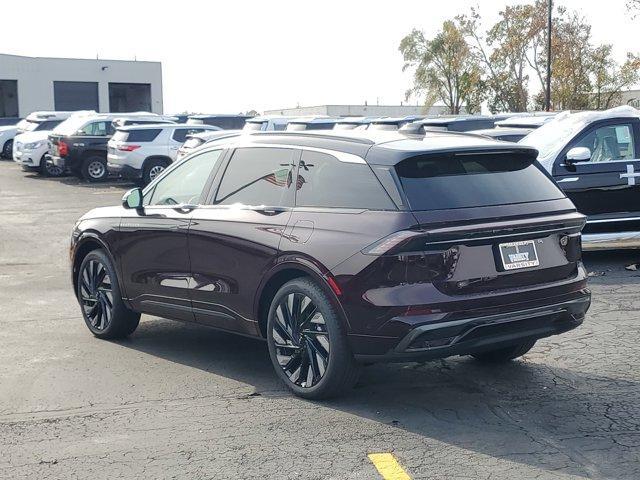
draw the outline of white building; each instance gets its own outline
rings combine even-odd
[[[0,54],[0,117],[24,117],[33,111],[50,110],[66,111],[77,110],[95,110],[101,112],[150,111],[159,114],[163,113],[162,83],[162,70],[160,62],[29,57]]]
[[[435,105],[431,107],[406,105],[322,105],[316,106],[288,108],[269,110],[265,110],[264,115],[304,116],[313,115],[325,115],[333,117],[355,116],[376,117],[400,117],[412,115],[438,115],[446,112],[448,110],[442,105]]]

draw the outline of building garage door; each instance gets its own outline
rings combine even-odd
[[[17,80],[0,80],[0,117],[19,117],[18,103]]]
[[[127,83],[109,83],[109,100],[110,112],[125,112],[146,111],[151,112],[151,84]]]
[[[54,102],[56,111],[94,110],[99,111],[98,88],[98,82],[92,82],[58,81],[54,81]]]

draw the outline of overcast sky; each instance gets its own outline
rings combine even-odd
[[[486,23],[490,24],[505,5],[528,2],[496,0],[400,1],[357,0],[215,1],[159,1],[111,0],[101,3],[62,0],[52,1],[21,0],[2,3],[3,18],[0,45],[0,53],[37,56],[126,59],[162,61],[165,113],[185,111],[232,112],[304,105],[364,103],[399,104],[411,82],[410,75],[402,73],[402,59],[397,47],[401,38],[416,27],[434,35],[444,20],[468,11],[470,6],[478,4]],[[640,18],[633,20],[625,9],[625,1],[555,0],[557,4],[581,11],[592,24],[594,41],[613,44],[618,59],[622,61],[627,50],[640,51]]]

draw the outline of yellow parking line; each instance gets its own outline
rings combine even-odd
[[[373,453],[368,455],[368,457],[385,480],[411,480],[411,479],[391,453]]]

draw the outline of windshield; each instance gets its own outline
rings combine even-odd
[[[80,116],[76,117],[71,117],[58,125],[53,131],[54,134],[69,136],[74,134],[85,125],[88,121],[88,117]]]
[[[539,153],[538,158],[545,158],[559,150],[585,126],[585,121],[582,115],[578,114],[574,114],[563,118],[550,121],[534,130],[518,142],[518,143],[536,148]]]
[[[29,129],[31,124],[34,122],[30,122],[25,119],[23,119],[16,124],[16,129],[20,132],[32,131]],[[33,128],[35,128],[36,124]]]

